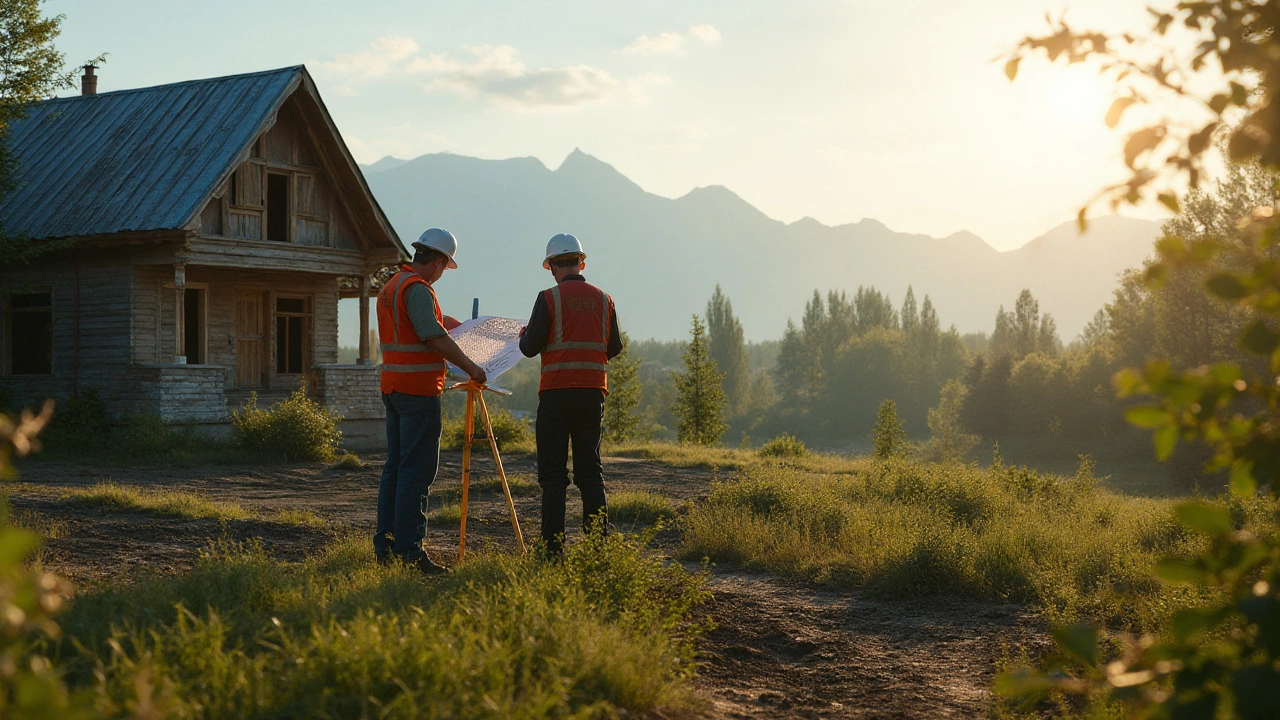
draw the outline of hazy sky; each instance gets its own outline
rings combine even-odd
[[[613,165],[647,190],[671,198],[710,184],[725,185],[774,218],[790,222],[808,215],[830,225],[874,217],[896,230],[943,236],[967,228],[1000,249],[1014,248],[1073,216],[1081,203],[1121,172],[1116,139],[1100,123],[1107,99],[1089,75],[1033,66],[1011,85],[993,60],[1025,33],[1045,28],[1044,11],[1062,12],[1064,5],[1033,0],[787,0],[650,0],[627,2],[368,0],[222,0],[212,3],[177,0],[49,0],[46,11],[67,15],[60,47],[72,63],[105,51],[111,54],[101,73],[100,92],[306,63],[357,160],[368,163],[388,154],[406,158],[442,151],[488,158],[535,156],[554,169],[575,146]],[[1068,19],[1109,29],[1142,28],[1144,1],[1082,0],[1070,4]]]

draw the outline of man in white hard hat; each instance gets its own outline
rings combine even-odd
[[[601,427],[607,387],[607,362],[621,352],[622,342],[613,300],[606,292],[586,282],[583,273],[586,256],[578,239],[571,234],[557,234],[548,241],[543,267],[551,271],[557,285],[539,294],[520,340],[521,353],[530,358],[541,353],[541,373],[536,428],[538,480],[542,488],[542,513],[541,536],[549,553],[560,555],[565,528],[566,494],[570,480],[567,466],[571,441],[573,456],[573,481],[582,493],[584,530],[608,530],[607,507],[600,454]]]
[[[414,258],[384,285],[377,299],[378,330],[383,361],[381,367],[381,393],[386,412],[387,458],[380,480],[374,548],[377,561],[385,563],[396,557],[429,574],[446,572],[444,568],[433,562],[422,548],[426,533],[427,495],[438,469],[441,422],[440,397],[444,389],[447,370],[446,360],[454,363],[478,383],[486,382],[485,371],[468,358],[449,335],[445,327],[455,327],[458,322],[442,314],[433,286],[446,269],[456,268],[457,240],[444,229],[430,228],[413,243]]]

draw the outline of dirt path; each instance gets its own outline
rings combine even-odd
[[[715,569],[709,582],[715,598],[705,608],[718,626],[703,642],[706,665],[697,683],[708,699],[706,715],[711,718],[821,717],[826,718],[966,718],[986,715],[995,660],[1020,641],[1039,646],[1042,635],[1036,618],[1018,606],[947,599],[877,600],[852,592],[834,592],[768,576]],[[269,550],[287,559],[298,559],[339,532],[372,532],[380,457],[368,456],[366,468],[344,472],[319,465],[92,469],[61,463],[27,462],[11,499],[15,510],[55,520],[59,535],[48,543],[44,563],[82,586],[125,581],[144,573],[180,571],[191,566],[209,540],[223,535],[238,539],[260,537]],[[71,508],[57,497],[67,489],[106,481],[200,492],[214,499],[236,502],[258,514],[259,519],[232,521],[167,519],[108,512],[97,508]],[[715,475],[709,470],[677,468],[646,460],[608,458],[605,469],[611,491],[644,490],[663,493],[679,503],[706,498]],[[500,494],[473,495],[468,522],[469,546],[514,544],[514,535]],[[433,555],[448,564],[457,554],[458,526],[438,524],[430,526],[429,546]],[[515,498],[526,538],[536,537],[539,500],[535,488]],[[459,454],[445,453],[434,493],[456,490],[460,478]],[[307,510],[327,521],[320,527],[273,522],[269,519],[281,510]],[[531,457],[503,458],[508,473],[532,481],[536,471]],[[492,461],[481,456],[475,461],[476,482],[494,475]],[[575,493],[570,492],[570,542],[577,531],[571,519],[581,510]],[[674,552],[678,535],[664,532],[662,549]]]

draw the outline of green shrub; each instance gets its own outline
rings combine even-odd
[[[785,458],[801,458],[808,454],[807,449],[802,441],[788,433],[784,433],[761,446],[756,452],[762,457]]]
[[[623,491],[610,494],[608,501],[608,513],[610,521],[625,523],[652,523],[658,520],[675,517],[669,498],[662,494],[645,491]]]
[[[363,468],[364,464],[360,457],[353,453],[340,453],[337,457],[335,465],[335,469],[348,470],[357,470]]]
[[[569,545],[562,563],[547,563],[534,556],[474,554],[448,577],[427,582],[406,566],[379,567],[370,561],[365,537],[341,539],[299,564],[275,560],[260,544],[219,544],[203,555],[193,571],[90,592],[75,598],[65,616],[65,641],[60,647],[73,687],[91,691],[104,717],[126,716],[138,693],[138,676],[149,679],[158,716],[180,718],[373,717],[527,718],[655,715],[692,706],[696,641],[705,627],[691,618],[692,608],[706,597],[699,577],[647,555],[637,539],[616,534]]]
[[[499,450],[503,452],[531,452],[533,448],[533,434],[527,421],[519,419],[506,410],[490,408],[490,420]],[[443,423],[441,438],[441,448],[448,450],[461,450],[464,443],[463,417],[459,417],[455,419],[446,417]],[[485,438],[483,422],[477,409],[473,427],[476,440],[472,450],[487,449],[487,442]]]
[[[304,390],[300,389],[287,398],[264,410],[258,407],[256,394],[252,395],[244,407],[230,414],[236,444],[245,450],[282,455],[290,461],[333,461],[342,436],[337,426],[342,417],[305,396]]]

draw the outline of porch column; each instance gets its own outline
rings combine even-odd
[[[175,308],[174,315],[175,322],[174,333],[174,364],[186,364],[185,339],[185,263],[174,263]]]
[[[358,346],[358,365],[369,365],[371,353],[370,343],[369,302],[370,280],[368,274],[363,274],[360,279],[359,311],[360,315],[360,336]]]

